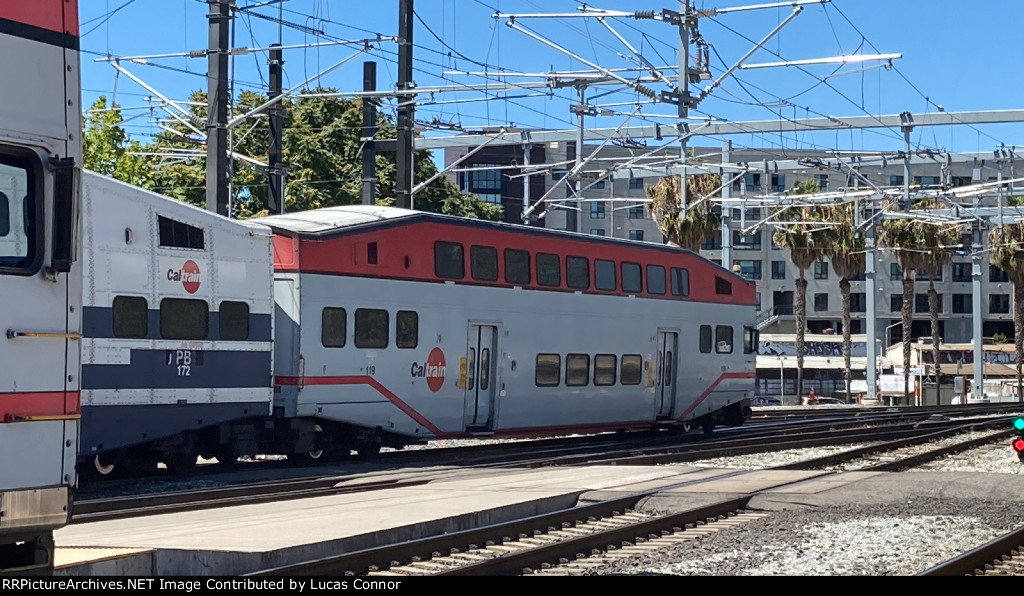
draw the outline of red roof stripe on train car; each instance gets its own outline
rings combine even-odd
[[[467,275],[454,283],[509,287],[513,285],[504,282],[503,250],[508,249],[528,250],[531,254],[531,283],[522,287],[545,291],[575,291],[566,285],[565,256],[580,256],[590,259],[591,282],[593,282],[595,259],[615,261],[618,281],[621,288],[621,264],[660,265],[666,268],[681,267],[690,271],[690,293],[688,297],[639,293],[642,297],[749,305],[755,305],[755,285],[692,252],[654,244],[645,246],[639,243],[599,239],[559,232],[545,233],[526,228],[455,224],[426,217],[402,219],[354,227],[349,233],[289,236],[275,235],[275,266],[278,271],[328,274],[439,282],[434,271],[434,241],[441,240],[463,243]],[[498,249],[498,282],[481,282],[473,280],[470,274],[470,248],[474,244]],[[562,271],[562,287],[541,286],[536,283],[535,258],[537,253],[559,254]],[[732,295],[716,294],[715,275],[732,283]],[[376,242],[377,264],[367,263],[367,246]],[[593,285],[587,294],[626,295],[623,291],[603,291],[595,289]],[[294,256],[296,241],[299,248]]]
[[[79,23],[77,7],[77,0],[3,0],[0,4],[0,19],[3,19],[77,37],[79,33]]]
[[[7,423],[38,419],[48,419],[80,416],[81,412],[80,401],[80,394],[76,392],[64,392],[34,392],[0,393],[0,423]]]

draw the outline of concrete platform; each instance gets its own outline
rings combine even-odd
[[[1024,501],[1024,476],[940,473],[899,474],[786,471],[773,472],[698,468],[683,466],[615,466],[521,470],[450,470],[424,485],[287,501],[74,525],[57,531],[57,575],[234,575],[414,539],[570,508],[579,504],[657,490],[641,507],[653,511],[679,511],[758,492],[750,507],[769,510],[791,507],[814,507],[851,500],[870,502],[882,499],[908,499],[920,494],[959,496],[986,494],[994,498]]]

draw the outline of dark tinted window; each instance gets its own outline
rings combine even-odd
[[[536,369],[535,382],[537,386],[557,386],[560,384],[561,362],[560,355],[556,354],[539,354],[536,358]]]
[[[574,289],[589,289],[590,285],[589,262],[588,258],[571,256],[566,258],[566,279],[568,287]]]
[[[558,255],[542,253],[536,254],[537,282],[539,285],[556,287],[561,285],[561,273],[560,260]]]
[[[617,289],[615,263],[614,261],[600,260],[595,260],[595,285],[596,289],[607,291],[613,291]]]
[[[242,302],[225,301],[220,303],[219,314],[219,332],[221,340],[230,341],[244,341],[249,339],[249,304]]]
[[[497,251],[494,247],[473,245],[471,248],[471,276],[474,280],[483,281],[497,281],[498,277],[498,270]]]
[[[566,386],[586,386],[589,382],[590,357],[586,354],[568,354],[566,360]]]
[[[622,291],[629,293],[640,293],[642,290],[642,269],[640,265],[635,263],[622,263],[621,267],[622,271]]]
[[[204,233],[202,229],[162,216],[158,216],[159,230],[159,246],[166,247],[184,248],[195,249],[204,249]]]
[[[389,339],[389,318],[388,311],[380,309],[357,309],[355,313],[355,347],[365,349],[382,349],[388,347]]]
[[[148,304],[146,298],[138,297],[118,296],[113,299],[112,317],[114,338],[145,338],[148,333]]]
[[[0,193],[0,237],[5,237],[9,235],[11,230],[10,217],[10,204],[8,196],[4,193]]]
[[[328,307],[323,309],[322,316],[322,346],[330,348],[339,348],[346,346],[347,330],[347,314],[345,309],[341,308],[332,308]]]
[[[622,385],[640,385],[642,378],[642,357],[639,355],[623,355],[621,359],[621,364],[620,379]]]
[[[616,355],[599,354],[594,357],[594,385],[599,386],[607,386],[614,385],[616,381],[616,373],[617,359]]]
[[[435,255],[435,275],[440,278],[445,279],[463,279],[465,275],[464,250],[462,244],[439,241],[435,243],[434,251]]]
[[[715,279],[715,286],[716,294],[723,295],[732,295],[732,283],[722,277],[716,276]]]
[[[396,314],[396,346],[401,349],[415,349],[418,345],[418,313],[414,311],[398,311]]]
[[[699,340],[701,353],[711,353],[713,346],[713,336],[712,327],[709,325],[702,325],[700,328],[700,335]]]
[[[507,284],[525,285],[531,283],[530,260],[530,256],[529,252],[523,250],[507,249],[504,252],[505,280]]]
[[[653,265],[647,265],[647,289],[648,293],[662,295],[666,293],[666,288],[665,267]]]
[[[671,268],[671,287],[672,295],[677,296],[689,296],[689,277],[687,269],[675,268]]]
[[[208,316],[208,304],[203,300],[198,300],[166,298],[161,301],[161,338],[166,339],[206,339],[209,333]]]

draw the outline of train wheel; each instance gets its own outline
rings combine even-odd
[[[195,454],[190,451],[185,453],[177,453],[165,456],[164,461],[165,465],[176,475],[186,475],[194,471],[197,463]]]
[[[704,419],[701,423],[701,427],[704,434],[708,435],[712,434],[715,427],[715,422],[713,418],[708,417]]]
[[[319,448],[308,451],[308,457],[312,460],[316,461],[322,458],[324,454],[324,451],[322,443],[323,430],[320,425],[314,425],[314,431],[316,434],[314,440],[314,444]]]
[[[690,422],[684,422],[682,425],[682,429],[684,433],[689,433],[692,429],[693,428]]]
[[[115,464],[107,463],[103,463],[100,458],[100,455],[97,454],[93,460],[93,465],[95,470],[99,475],[104,476],[108,476],[112,474],[116,468]]]

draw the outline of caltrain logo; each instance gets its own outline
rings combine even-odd
[[[435,393],[440,390],[445,380],[446,372],[446,360],[444,354],[440,348],[434,348],[430,353],[425,363],[422,364],[414,362],[411,367],[411,375],[413,378],[420,377],[424,377],[430,390]]]
[[[190,294],[194,294],[199,290],[201,282],[201,274],[198,266],[193,260],[187,260],[180,270],[169,269],[167,273],[167,279],[170,281],[180,281],[186,291]]]

